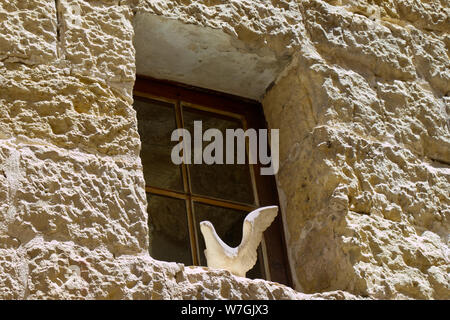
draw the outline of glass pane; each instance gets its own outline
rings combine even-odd
[[[152,257],[158,260],[183,263],[186,265],[192,265],[192,261],[188,227],[185,200],[176,199],[149,194],[147,194],[149,203],[148,209],[149,219],[150,241],[150,247],[149,252]]]
[[[220,238],[230,247],[236,247],[241,243],[243,222],[248,213],[241,211],[226,208],[216,207],[199,203],[194,203],[194,209],[198,238],[200,257],[200,263],[205,266],[207,265],[204,253],[205,247],[203,236],[200,230],[200,221],[209,221],[213,224],[216,231]],[[259,248],[259,257],[255,265],[246,275],[248,278],[263,278],[260,259],[261,255],[261,245]]]
[[[171,133],[176,129],[176,123],[175,110],[173,105],[166,103],[149,100],[141,100],[135,96],[134,107],[137,112],[138,124],[138,130],[140,135],[142,147],[141,148],[141,156],[146,184],[147,185],[179,191],[183,190],[181,171],[180,166],[174,165],[171,160],[171,149],[179,142],[171,142]]]
[[[191,182],[192,191],[194,194],[208,196],[221,199],[235,201],[250,204],[254,204],[254,199],[249,165],[246,159],[246,164],[214,164],[210,165],[204,164],[194,164],[190,165]],[[237,119],[230,118],[210,113],[202,112],[187,108],[183,108],[184,127],[190,132],[192,137],[194,137],[194,121],[202,121],[202,131],[212,128],[218,129],[222,132],[223,140],[223,162],[225,163],[226,155],[225,150],[226,142],[225,129],[233,129],[242,128],[242,123]],[[203,142],[203,150],[211,141]],[[194,151],[192,151],[192,162],[193,164]],[[194,150],[194,142],[192,142],[192,150]]]

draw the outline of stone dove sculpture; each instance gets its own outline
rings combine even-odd
[[[238,247],[234,248],[230,247],[221,240],[217,234],[211,222],[203,220],[200,224],[200,228],[204,238],[206,247],[204,252],[207,260],[207,267],[224,269],[229,271],[233,274],[238,276],[245,277],[246,273],[254,266],[257,260],[257,249],[261,241],[263,233],[270,225],[276,217],[278,210],[278,206],[270,206],[257,209],[249,213],[246,217],[243,224],[243,233],[242,240]]]

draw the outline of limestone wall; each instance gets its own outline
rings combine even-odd
[[[0,0],[0,298],[351,298],[355,295],[379,298],[450,298],[448,248],[450,171],[449,96],[449,10],[444,1],[287,1],[155,0],[139,1],[29,0]],[[135,113],[131,106],[135,72],[133,38],[133,17],[136,12],[146,12],[209,28],[220,29],[244,42],[250,51],[271,50],[281,59],[291,61],[262,100],[269,126],[280,129],[281,168],[277,178],[286,227],[289,251],[297,290],[307,293],[335,291],[311,296],[270,282],[238,278],[224,272],[155,261],[147,255],[148,233],[145,195]]]
[[[271,126],[281,128],[281,168],[278,178],[286,214],[292,262],[296,273],[298,289],[309,292],[333,290],[337,288],[361,295],[379,298],[450,298],[450,273],[448,240],[450,224],[450,151],[449,114],[450,110],[449,7],[443,8],[440,1],[425,1],[412,7],[407,1],[383,2],[381,7],[361,1],[343,2],[335,6],[317,1],[304,1],[300,7],[303,19],[305,39],[291,66],[264,99],[264,107]]]

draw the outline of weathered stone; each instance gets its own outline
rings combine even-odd
[[[53,63],[57,57],[57,24],[55,0],[33,0],[31,1],[4,1],[0,2],[0,42],[0,62],[19,62],[32,65]]]
[[[449,10],[444,1],[300,0],[197,0],[104,0],[95,1],[69,0],[0,1],[0,299],[76,298],[81,299],[308,299],[396,298],[450,298],[450,271],[448,242],[450,207],[450,119]],[[284,68],[268,88],[262,103],[270,128],[280,128],[280,169],[277,179],[290,259],[296,290],[272,282],[236,277],[225,271],[157,261],[148,256],[147,205],[139,149],[136,115],[132,108],[132,89],[136,71],[133,20],[136,14],[153,14],[183,24],[212,29],[230,41],[234,51],[269,58]]]
[[[347,12],[319,1],[307,1],[304,8],[310,19],[305,19],[312,43],[306,45],[264,99],[263,104],[271,127],[280,129],[280,155],[281,163],[278,182],[287,222],[288,242],[299,289],[305,292],[329,291],[338,288],[360,295],[378,298],[449,298],[450,288],[448,250],[450,169],[448,165],[450,158],[448,115],[448,103],[444,95],[448,90],[449,80],[448,59],[444,62],[438,53],[444,38],[437,35],[426,36],[426,31],[417,29],[418,25],[405,28],[359,16],[347,16]],[[437,45],[431,50],[424,49],[428,41],[435,41]],[[412,39],[419,35],[425,37],[419,44]],[[424,50],[420,60],[415,54]]]

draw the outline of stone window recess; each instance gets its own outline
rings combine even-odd
[[[216,128],[222,131],[225,137],[225,129],[265,128],[265,122],[260,104],[255,101],[186,86],[167,81],[162,81],[138,76],[134,90],[134,107],[137,113],[138,127],[142,145],[141,152],[148,203],[150,239],[150,255],[159,260],[179,262],[188,265],[207,265],[204,253],[205,245],[199,227],[200,221],[207,220],[212,222],[221,238],[230,246],[238,246],[242,238],[242,223],[247,213],[258,207],[279,204],[274,176],[261,176],[258,165],[241,164],[227,165],[186,164],[176,165],[171,162],[171,150],[177,142],[171,142],[171,133],[177,128],[186,128],[193,135],[193,122],[201,119],[204,131],[210,128]],[[271,226],[265,233],[263,241],[258,250],[258,260],[254,268],[246,274],[251,278],[261,278],[291,285],[291,281],[280,214]]]

